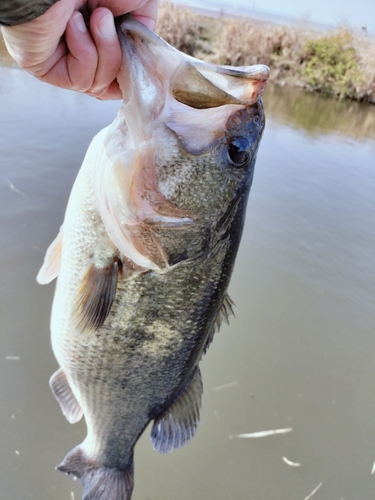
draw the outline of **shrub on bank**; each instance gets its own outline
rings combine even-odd
[[[312,88],[327,93],[336,95],[341,98],[345,97],[354,98],[357,90],[362,83],[357,55],[352,43],[353,37],[349,32],[345,31],[326,35],[314,40],[308,40],[306,43],[306,59],[301,74],[307,78],[307,82]]]

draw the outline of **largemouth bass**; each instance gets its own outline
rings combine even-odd
[[[220,323],[231,315],[232,305],[227,290],[241,236],[257,152],[264,126],[264,115],[261,97],[270,70],[262,65],[234,68],[208,64],[179,52],[131,17],[125,17],[118,26],[124,61],[118,79],[125,100],[115,121],[93,139],[73,187],[60,233],[48,250],[37,280],[44,284],[58,276],[51,318],[52,346],[60,368],[51,378],[50,385],[68,421],[75,424],[84,415],[87,426],[87,438],[68,454],[58,469],[82,479],[84,500],[130,500],[133,488],[133,453],[136,442],[149,422],[153,421],[151,440],[155,450],[165,453],[185,445],[196,433],[201,405],[202,381],[198,365]]]

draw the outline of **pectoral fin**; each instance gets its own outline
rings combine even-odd
[[[83,330],[98,330],[104,323],[110,311],[115,297],[118,277],[121,266],[121,262],[116,260],[109,265],[103,268],[98,268],[93,264],[90,265],[83,278],[77,294],[75,310],[75,316],[77,321],[77,325]]]
[[[83,414],[82,410],[73,393],[70,386],[65,374],[61,368],[52,375],[49,382],[51,389],[55,397],[59,403],[62,411],[64,415],[71,424],[78,422],[82,418]]]
[[[199,368],[198,368],[190,384],[187,388],[170,407],[157,417],[154,421],[151,433],[151,441],[155,450],[161,453],[167,453],[183,446],[189,442],[196,432],[199,421],[199,414],[203,389],[203,385]]]
[[[49,283],[58,276],[60,269],[61,262],[62,242],[62,228],[61,226],[59,233],[50,245],[46,253],[43,264],[36,278],[38,283],[43,285]]]

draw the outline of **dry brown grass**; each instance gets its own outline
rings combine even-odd
[[[214,19],[198,15],[189,10],[163,2],[160,6],[157,31],[167,42],[184,52],[204,60],[220,64],[239,65],[266,64],[271,68],[271,80],[281,85],[296,86],[311,90],[330,93],[339,97],[347,97],[358,100],[375,103],[375,38],[351,34],[346,30],[336,30],[322,35],[312,30],[306,25],[291,27],[255,22],[248,20],[226,18]],[[0,63],[12,64],[12,60],[8,54],[0,34]],[[345,53],[351,56],[343,63],[339,56]]]
[[[163,2],[160,7],[158,33],[170,43],[186,53],[218,64],[237,65],[266,64],[271,68],[271,80],[282,85],[290,85],[331,94],[342,98],[347,97],[368,102],[375,103],[375,39],[367,36],[358,36],[341,29],[323,34],[317,32],[305,25],[291,27],[255,22],[248,20],[226,18],[222,19],[212,19],[197,15],[186,9]]]
[[[362,79],[362,83],[356,89],[357,97],[361,100],[367,100],[370,102],[375,103],[375,38],[371,38],[367,36],[353,37],[353,46],[357,54],[360,73],[360,78]]]
[[[202,53],[211,51],[211,45],[210,41],[212,37],[212,29],[214,24],[210,18],[197,15],[185,8],[177,7],[172,4],[162,3],[159,9],[159,14],[156,32],[170,44],[179,50],[190,55],[196,55]]]
[[[292,84],[303,85],[301,81],[296,81],[294,68],[299,65],[304,56],[305,50],[304,38],[302,34],[302,28],[287,28],[283,26],[253,24],[248,21],[241,21],[229,19],[223,21],[221,33],[214,42],[212,52],[207,59],[217,64],[238,65],[267,64],[271,69],[271,80],[283,84]]]

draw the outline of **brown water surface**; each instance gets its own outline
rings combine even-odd
[[[254,183],[250,197],[247,222],[230,291],[237,306],[230,327],[221,328],[203,361],[204,397],[201,423],[195,439],[185,448],[163,457],[152,450],[147,431],[137,445],[135,461],[136,483],[133,500],[245,500],[304,500],[319,486],[313,500],[369,500],[375,497],[375,344],[375,107],[337,101],[289,90],[270,88],[264,97],[268,120],[258,159]],[[119,102],[100,102],[80,94],[61,90],[41,83],[14,67],[0,67],[0,418],[0,500],[79,500],[81,486],[53,469],[85,435],[84,423],[72,426],[66,422],[47,385],[56,365],[49,342],[49,318],[54,286],[40,287],[34,281],[45,251],[60,226],[71,186],[92,136],[115,117]],[[289,428],[291,432],[256,438],[237,438],[239,434]],[[284,459],[301,465],[294,467]]]

